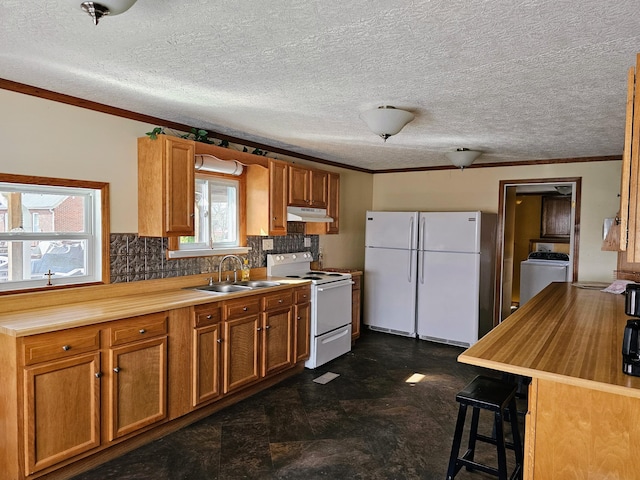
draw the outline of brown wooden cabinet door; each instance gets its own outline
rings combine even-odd
[[[310,170],[304,167],[289,165],[288,170],[289,187],[288,204],[294,206],[309,207],[310,201]]]
[[[167,362],[167,336],[110,349],[109,367],[110,387],[109,416],[110,420],[109,441],[123,436],[166,418]]]
[[[317,170],[310,170],[310,193],[309,206],[315,208],[327,208],[328,182],[328,172]]]
[[[25,460],[27,473],[36,472],[79,454],[100,446],[100,353],[94,353],[41,364],[25,369],[25,419],[26,445]]]
[[[549,196],[542,196],[542,203],[541,230],[541,237],[569,237],[571,232],[571,197]]]
[[[352,290],[352,340],[359,338],[360,334],[361,298],[361,290],[359,287]]]
[[[193,407],[215,399],[221,395],[220,380],[220,346],[221,342],[220,331],[220,324],[214,324],[208,326],[194,329],[193,334],[193,342],[192,401]]]
[[[166,188],[165,192],[166,214],[165,222],[167,235],[193,235],[194,231],[195,183],[194,177],[195,173],[194,161],[195,149],[193,143],[178,142],[173,139],[167,138],[165,156],[165,174]]]
[[[326,234],[339,234],[339,192],[340,188],[339,186],[340,178],[339,174],[331,173],[328,174],[327,197],[327,214],[334,219],[334,221],[326,225]]]
[[[306,303],[302,304],[294,305],[294,315],[295,325],[294,340],[295,338],[294,359],[295,363],[308,359],[310,354],[310,303]]]
[[[260,378],[259,361],[259,340],[261,328],[260,314],[255,314],[246,317],[230,320],[224,322],[223,352],[223,393],[226,394],[241,388],[256,381]]]
[[[289,367],[293,365],[293,326],[291,308],[272,311],[268,311],[263,314],[262,364],[262,376],[266,376],[273,373]]]
[[[288,189],[287,164],[284,162],[269,160],[269,231],[269,235],[285,235],[287,232],[287,195]]]

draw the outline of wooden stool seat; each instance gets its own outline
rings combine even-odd
[[[517,385],[494,378],[483,376],[478,376],[461,391],[456,396],[456,400],[460,404],[447,475],[447,480],[453,480],[463,466],[470,470],[477,470],[497,476],[499,480],[507,480],[506,449],[511,448],[515,453],[516,465],[510,479],[522,478],[523,468],[523,449],[519,431],[515,398],[517,390]],[[475,449],[477,440],[497,446],[498,468],[491,467],[474,461]],[[477,434],[480,410],[487,410],[494,413],[494,434],[490,436]],[[468,406],[473,408],[468,448],[462,457],[458,457]],[[513,442],[507,443],[504,436],[504,424],[508,416],[511,425]]]

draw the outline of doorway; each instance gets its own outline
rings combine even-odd
[[[577,177],[563,178],[512,180],[500,181],[499,194],[496,279],[494,325],[504,320],[518,306],[519,290],[519,265],[529,252],[538,250],[566,252],[569,256],[569,272],[571,281],[577,280],[580,221],[581,178]],[[569,207],[568,218],[548,218],[556,211],[552,208],[544,208],[543,202],[547,202],[547,207],[553,204],[565,204],[555,200],[565,200]],[[531,213],[522,212],[525,202],[529,207]],[[527,232],[523,230],[526,220],[530,220]]]

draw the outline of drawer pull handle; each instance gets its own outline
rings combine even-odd
[[[69,351],[71,348],[71,346],[69,345],[65,345],[61,348],[65,351]]]
[[[146,332],[146,330],[144,329],[140,329],[139,332],[141,334],[145,334]]]
[[[283,299],[279,299],[278,301],[279,303],[283,303]]]
[[[266,325],[265,328],[266,330],[270,329],[270,325]]]
[[[258,326],[257,331],[261,331],[262,329],[263,328],[259,327]]]
[[[212,319],[212,315],[210,314],[209,314],[205,317],[208,319]]]
[[[245,305],[243,308],[243,311],[247,311],[248,309],[247,305],[246,307]]]
[[[115,367],[114,369],[113,367],[113,371],[116,373],[119,373],[120,371],[119,367]]]
[[[102,373],[100,372],[96,372],[95,375],[96,378],[100,378],[102,377]]]

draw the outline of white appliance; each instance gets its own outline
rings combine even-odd
[[[310,270],[310,264],[313,259],[311,252],[267,254],[267,275],[276,277],[301,278],[311,280],[310,358],[305,362],[305,367],[313,369],[326,363],[346,353],[351,350],[352,284],[351,274],[347,273],[314,271]]]
[[[408,336],[417,336],[422,339],[463,346],[471,346],[493,326],[493,296],[494,290],[496,215],[479,212],[391,212],[368,211],[367,215],[365,242],[364,322],[370,329]]]
[[[522,306],[529,300],[552,282],[565,282],[570,281],[569,267],[570,263],[568,254],[552,252],[531,252],[527,260],[521,262],[520,277],[520,296],[519,305]]]

